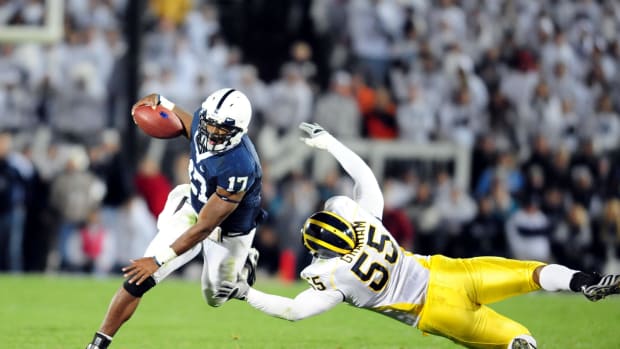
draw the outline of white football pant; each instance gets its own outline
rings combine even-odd
[[[203,295],[210,306],[219,306],[226,300],[214,296],[222,280],[236,282],[238,276],[244,265],[255,234],[255,228],[248,235],[232,237],[223,236],[216,230],[205,240],[163,266],[152,275],[158,284],[175,270],[179,268],[195,258],[202,249],[204,261],[201,282]],[[158,232],[147,248],[144,256],[153,256],[157,250],[170,246],[173,242],[195,223],[197,219],[197,215],[190,202],[190,184],[184,184],[176,187],[170,192],[163,211],[160,213],[157,224]]]

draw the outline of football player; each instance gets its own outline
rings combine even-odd
[[[314,255],[313,262],[301,272],[301,277],[308,281],[310,288],[292,299],[264,293],[252,288],[242,279],[235,283],[224,281],[218,292],[220,296],[245,300],[252,306],[270,315],[293,321],[302,319],[327,311],[342,302],[381,313],[430,334],[446,337],[463,346],[471,348],[498,348],[521,349],[536,348],[536,342],[526,327],[494,311],[486,305],[510,297],[541,289],[548,291],[562,290],[580,292],[593,302],[620,291],[620,275],[600,276],[570,269],[560,265],[492,257],[481,257],[466,259],[454,259],[441,255],[423,256],[404,251],[382,223],[383,197],[379,186],[371,170],[362,159],[316,124],[304,123],[299,127],[309,135],[302,139],[310,146],[329,151],[355,181],[354,197],[336,196],[326,201],[324,210],[313,214],[306,220],[301,231],[303,246]]]
[[[221,280],[236,281],[240,272],[246,274],[248,283],[254,283],[254,271],[259,253],[251,247],[257,225],[264,218],[265,212],[260,208],[262,169],[254,146],[247,134],[252,112],[249,100],[242,92],[228,88],[213,92],[192,115],[157,93],[148,95],[135,103],[132,110],[141,105],[156,106],[160,104],[179,116],[185,129],[184,135],[189,139],[190,151],[189,177],[191,183],[178,186],[170,192],[164,209],[158,218],[158,232],[147,248],[143,258],[132,260],[130,265],[122,269],[127,280],[114,296],[102,324],[87,349],[105,349],[124,322],[128,320],[135,311],[143,295],[177,269],[192,260],[202,251],[204,263],[201,280],[202,291],[207,303],[215,308],[228,299],[214,295]]]

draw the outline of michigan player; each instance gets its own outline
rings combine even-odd
[[[442,336],[469,348],[525,349],[536,348],[536,341],[523,325],[497,313],[486,305],[513,296],[541,289],[549,291],[566,290],[583,293],[590,300],[598,300],[610,294],[620,292],[620,275],[599,276],[570,269],[561,265],[490,257],[482,257],[467,259],[453,259],[441,255],[423,256],[404,251],[382,224],[383,197],[378,184],[369,167],[359,157],[316,124],[304,123],[299,127],[309,135],[302,139],[310,146],[328,150],[356,182],[354,199],[343,196],[332,197],[325,204],[324,210],[313,214],[306,221],[302,229],[303,244],[314,256],[313,262],[302,271],[301,275],[312,287],[292,299],[266,294],[250,287],[242,279],[236,283],[224,282],[218,293],[223,296],[245,300],[254,307],[268,314],[293,321],[302,319],[327,311],[343,301],[355,306],[379,312],[427,333]]]
[[[113,298],[102,324],[87,349],[104,349],[108,347],[114,335],[122,325],[135,311],[143,295],[175,270],[192,260],[202,251],[204,263],[201,280],[203,295],[210,306],[218,306],[228,299],[215,296],[215,292],[221,280],[236,280],[240,272],[247,272],[247,281],[253,284],[254,272],[259,253],[251,247],[257,225],[265,214],[260,207],[262,170],[254,146],[247,135],[252,112],[249,100],[242,92],[232,89],[221,89],[208,96],[193,116],[163,97],[155,94],[144,97],[134,104],[132,111],[139,105],[155,106],[159,104],[171,110],[180,117],[185,128],[185,136],[189,138],[191,158],[189,168],[190,184],[180,185],[170,192],[164,209],[158,219],[158,232],[148,247],[143,258],[132,260],[130,265],[124,268],[126,280]]]

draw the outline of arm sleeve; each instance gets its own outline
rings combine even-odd
[[[336,290],[317,291],[313,289],[309,289],[299,294],[293,299],[275,295],[267,294],[252,288],[250,288],[247,295],[247,302],[253,307],[269,315],[292,321],[301,320],[324,312],[332,308],[344,301],[343,294]]]
[[[337,160],[355,182],[353,199],[362,207],[366,209],[377,218],[381,219],[383,214],[384,200],[381,190],[376,178],[368,165],[355,153],[335,138],[333,144],[327,149]]]

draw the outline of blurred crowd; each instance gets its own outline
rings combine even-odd
[[[247,57],[257,42],[235,42],[227,29],[235,24],[221,20],[236,17],[227,1],[151,0],[145,15],[140,61],[140,95],[157,92],[192,112],[211,91],[228,85],[244,92],[253,104],[254,116],[250,131],[264,163],[264,205],[271,217],[257,233],[256,245],[262,251],[260,266],[273,275],[292,260],[304,265],[298,234],[302,221],[329,196],[352,188],[350,180],[339,170],[330,171],[317,183],[303,165],[281,178],[270,177],[269,166],[276,156],[273,149],[303,121],[316,121],[342,140],[400,140],[415,144],[452,143],[471,150],[471,170],[469,186],[456,185],[449,165],[422,172],[415,163],[397,165],[382,177],[386,200],[384,222],[405,247],[419,253],[441,253],[456,257],[490,255],[558,262],[577,269],[620,272],[620,28],[620,3],[612,0],[332,0],[292,1],[274,11],[288,23],[286,54],[276,63],[278,76],[266,79],[267,63]],[[135,172],[125,166],[122,138],[131,103],[123,92],[128,43],[123,31],[128,0],[66,0],[65,35],[61,42],[0,44],[0,222],[0,270],[19,271],[63,270],[109,274],[132,257],[139,256],[157,230],[156,218],[171,187],[187,180],[187,143],[182,140],[165,141],[163,156],[142,150]],[[45,1],[0,0],[0,24],[41,24]],[[269,7],[269,1],[255,1],[253,7]],[[303,30],[294,22],[307,17]],[[264,32],[263,28],[244,28],[248,32]]]

